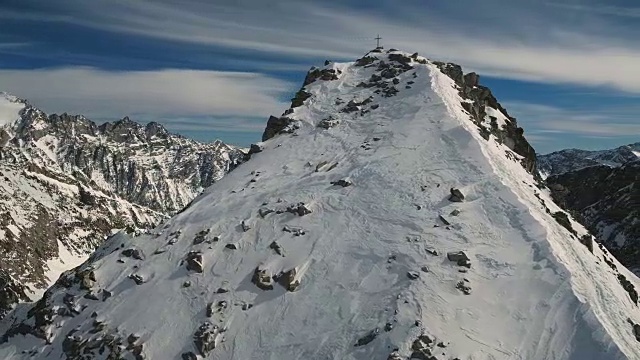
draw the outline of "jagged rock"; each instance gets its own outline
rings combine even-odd
[[[276,281],[290,292],[294,292],[300,285],[300,281],[296,278],[297,272],[297,268],[293,268],[276,277]]]
[[[270,244],[269,248],[274,250],[278,255],[284,256],[284,253],[282,247],[275,241],[274,241]]]
[[[305,100],[306,100],[312,96],[311,94],[301,89],[296,93],[294,98],[292,100],[291,108],[293,108],[298,107],[303,105]]]
[[[386,323],[384,328],[385,332],[388,332],[392,330],[394,326],[393,325],[392,323],[388,322]]]
[[[76,273],[76,278],[80,280],[80,288],[84,290],[91,290],[96,281],[95,274],[93,270],[84,270]]]
[[[561,211],[558,211],[552,214],[552,215],[555,220],[562,226],[568,230],[573,234],[575,235],[577,234],[575,230],[572,226],[571,222],[568,216],[565,212]]]
[[[269,208],[263,207],[264,208],[260,208],[258,212],[261,217],[263,218],[269,214],[274,212],[275,210]]]
[[[191,286],[191,281],[185,281],[182,285],[183,288],[187,288]]]
[[[471,293],[471,287],[467,285],[466,284],[464,280],[461,280],[456,284],[456,288],[460,290],[466,295],[470,295]]]
[[[432,355],[432,351],[431,349],[435,341],[436,340],[426,334],[422,334],[413,342],[411,347],[412,353],[409,359],[428,360],[438,360]]]
[[[330,117],[328,118],[323,119],[318,123],[318,127],[326,129],[329,129],[338,125],[339,125],[340,121],[340,120]]]
[[[197,355],[194,353],[190,351],[181,354],[182,360],[197,360]]]
[[[444,225],[451,225],[449,221],[441,215],[438,216],[441,221],[442,221]]]
[[[262,137],[262,141],[265,141],[279,134],[293,133],[299,126],[297,121],[291,118],[283,116],[281,117],[270,116],[267,122],[267,125],[263,133]]]
[[[474,72],[473,72],[465,74],[464,77],[464,82],[466,86],[471,87],[475,87],[479,85],[479,82],[480,76]]]
[[[249,151],[249,155],[262,152],[264,149],[264,144],[260,143],[256,143],[258,144],[251,144],[250,147]]]
[[[252,277],[252,282],[258,287],[263,290],[272,290],[273,288],[272,278],[270,274],[265,269],[261,269],[257,266]]]
[[[293,227],[286,225],[285,225],[282,230],[286,232],[292,233],[294,236],[298,236],[305,235],[305,233],[306,233],[304,229],[297,227]]]
[[[592,253],[593,253],[593,242],[594,244],[593,236],[589,234],[585,234],[580,238],[580,242],[587,247],[588,250]]]
[[[121,254],[126,257],[131,257],[138,260],[144,260],[144,256],[141,250],[136,248],[129,248],[122,251]]]
[[[452,216],[456,216],[460,214],[460,210],[456,209],[455,209],[449,214]]]
[[[418,272],[410,271],[408,273],[407,271],[407,276],[410,280],[414,280],[418,279],[420,275],[419,274]]]
[[[466,253],[462,251],[456,251],[454,252],[449,252],[447,253],[447,257],[449,261],[456,262],[458,266],[463,266],[468,268],[472,267],[471,266],[470,258],[466,255]]]
[[[218,326],[208,322],[204,322],[198,329],[194,335],[194,343],[196,347],[199,352],[203,357],[207,357],[212,350],[215,349],[217,339],[220,333]]]
[[[190,251],[187,255],[185,261],[186,259],[187,267],[186,265],[187,270],[202,273],[204,272],[203,263],[202,253],[199,251]]]
[[[450,191],[450,195],[449,200],[453,202],[461,202],[463,201],[465,197],[463,193],[458,189],[454,188],[451,188]]]
[[[193,243],[195,245],[202,243],[206,240],[206,236],[209,234],[210,230],[211,229],[206,229],[197,233],[194,238]]]
[[[107,290],[103,289],[102,292],[102,301],[105,301],[112,296],[112,292],[111,292]]]
[[[301,202],[296,204],[288,206],[286,210],[287,212],[291,213],[296,214],[299,216],[303,216],[312,213],[312,211],[303,203]]]
[[[248,231],[252,228],[249,220],[243,220],[241,223],[241,228],[243,232],[247,232]]]
[[[141,275],[137,274],[131,274],[127,277],[133,280],[136,284],[137,285],[141,285],[145,283],[145,280]]]
[[[312,67],[307,74],[303,83],[303,87],[314,82],[319,79],[326,81],[337,80],[340,70],[332,69],[319,69],[315,67]]]
[[[362,57],[364,58],[359,59],[355,62],[355,66],[364,66],[369,65],[376,61],[377,59],[374,57],[368,56]]]
[[[398,351],[394,351],[388,356],[387,360],[404,360]]]
[[[426,251],[426,252],[432,255],[437,256],[439,255],[439,253],[436,249],[432,249],[428,248],[424,250]]]
[[[228,293],[230,291],[227,288],[221,287],[216,290],[216,293],[220,294],[224,293]]]
[[[629,296],[633,303],[637,305],[639,297],[634,285],[623,275],[619,273],[618,273],[617,277],[620,283],[624,289],[629,295]]]
[[[372,342],[379,334],[380,330],[376,328],[364,336],[358,339],[355,344],[356,347],[363,346],[368,344]]]
[[[331,184],[331,185],[338,186],[347,187],[352,185],[353,184],[350,178],[347,177],[336,181],[332,181]]]
[[[421,269],[421,271],[425,272],[429,272],[429,268],[426,266],[422,266]]]
[[[96,295],[92,293],[88,293],[83,296],[83,298],[84,298],[97,301],[99,300],[99,297]]]
[[[225,247],[227,249],[233,250],[237,250],[238,248],[238,246],[237,245],[233,243],[228,243],[230,244],[226,244]]]

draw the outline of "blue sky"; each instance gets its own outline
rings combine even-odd
[[[432,59],[452,61],[481,74],[481,82],[492,89],[501,103],[514,115],[539,153],[570,147],[599,149],[640,141],[640,6],[631,0],[490,0],[318,1],[294,0],[172,1],[0,0],[0,89],[25,98],[47,112],[81,113],[96,121],[113,120],[129,115],[134,121],[159,121],[172,130],[207,142],[216,138],[242,145],[258,140],[269,115],[282,113],[310,66],[320,64],[326,59],[351,61],[375,47],[374,34],[381,33],[384,46],[419,52]]]

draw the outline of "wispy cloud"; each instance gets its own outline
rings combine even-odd
[[[284,0],[272,2],[256,1],[235,2],[225,1],[212,3],[198,2],[91,1],[67,0],[47,10],[54,12],[56,20],[107,31],[154,38],[168,41],[221,47],[286,57],[352,59],[373,46],[373,41],[353,41],[379,32],[383,34],[385,44],[422,53],[433,58],[455,61],[486,74],[506,78],[549,83],[565,83],[612,88],[628,92],[640,93],[640,73],[637,69],[637,61],[640,57],[640,47],[634,31],[616,22],[596,17],[603,13],[626,13],[631,16],[638,10],[604,6],[566,5],[566,11],[558,11],[557,7],[531,0],[518,1],[488,0],[481,3],[465,0],[459,6],[447,5],[436,6],[413,0],[394,4],[387,12],[374,11],[328,2],[319,3]],[[594,10],[592,14],[576,19],[575,13],[587,9]]]
[[[596,14],[613,16],[620,17],[636,18],[640,17],[640,7],[625,7],[621,6],[599,5],[572,4],[549,2],[547,5],[558,8],[571,11],[578,11]]]
[[[92,118],[113,118],[114,116],[139,115],[149,118],[188,117],[206,116],[235,118],[242,117],[265,117],[273,113],[278,114],[287,106],[282,99],[283,94],[289,94],[294,86],[281,80],[255,73],[182,70],[170,69],[150,71],[106,71],[90,68],[63,68],[57,69],[23,70],[0,70],[3,89],[11,92],[20,97],[24,97],[47,112],[67,112],[80,113]]]
[[[627,106],[615,108],[596,109],[592,108],[575,110],[556,107],[547,105],[520,103],[506,103],[510,112],[523,122],[526,122],[526,128],[533,134],[569,134],[586,136],[611,137],[624,137],[640,133],[640,122],[637,115],[640,111],[640,106]]]

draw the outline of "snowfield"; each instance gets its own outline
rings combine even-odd
[[[433,359],[640,359],[640,346],[627,319],[640,323],[640,311],[617,280],[620,272],[636,286],[639,281],[598,245],[591,252],[577,239],[587,232],[573,221],[574,236],[549,214],[560,210],[519,163],[519,156],[492,138],[484,140],[464,109],[454,82],[428,60],[410,62],[413,69],[397,75],[399,93],[386,97],[358,84],[368,81],[377,69],[349,63],[326,65],[337,72],[337,80],[318,80],[304,87],[311,96],[286,116],[301,121],[295,134],[281,134],[262,143],[264,150],[211,186],[180,213],[150,234],[131,238],[121,233],[113,237],[79,269],[63,274],[60,282],[46,293],[41,305],[50,309],[76,309],[71,316],[55,315],[42,331],[49,343],[30,334],[10,333],[19,323],[38,327],[25,308],[19,308],[0,325],[0,333],[9,332],[0,348],[0,357],[8,359],[50,359],[71,358],[69,345],[89,339],[100,344],[107,333],[123,339],[122,358],[135,358],[137,343],[147,359],[253,359],[406,359],[420,351],[432,353]],[[92,270],[96,278],[83,286],[63,284],[64,278],[75,279]],[[470,258],[470,268],[447,259],[447,252],[463,251]],[[267,277],[295,270],[284,286]],[[465,194],[464,202],[449,201],[451,187]],[[202,325],[210,330],[204,345],[196,339]],[[256,285],[256,268],[266,274],[262,288]],[[334,126],[327,129],[316,126],[331,116]],[[95,300],[85,294],[102,294],[106,289],[112,296]],[[387,53],[369,53],[373,57],[389,62]],[[100,355],[96,349],[92,358],[107,359],[108,351]],[[136,249],[140,255],[123,254],[126,249]],[[358,110],[345,111],[351,100]]]

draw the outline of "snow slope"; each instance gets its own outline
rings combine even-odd
[[[186,209],[157,229],[155,234],[131,238],[121,233],[113,237],[79,269],[65,273],[28,315],[22,308],[4,321],[0,356],[9,359],[74,359],[84,352],[99,360],[116,353],[127,359],[143,353],[148,359],[195,359],[197,353],[213,359],[405,359],[419,351],[433,353],[434,359],[640,359],[640,347],[627,320],[640,321],[640,312],[617,280],[619,271],[635,285],[638,281],[597,245],[592,253],[576,239],[586,232],[578,223],[571,223],[575,236],[549,215],[560,210],[545,191],[537,190],[533,176],[520,165],[519,156],[493,138],[483,139],[462,106],[455,83],[434,64],[419,56],[409,63],[411,69],[396,75],[398,94],[382,95],[373,87],[358,86],[379,72],[375,65],[400,52],[367,54],[376,59],[367,67],[357,63],[329,64],[338,79],[316,81],[304,87],[310,97],[287,113],[298,128],[294,134],[279,135],[260,144],[263,150],[206,190]],[[263,290],[251,281],[257,268],[270,275],[297,269],[285,285],[300,283],[293,293],[274,282],[272,290]],[[470,270],[447,260],[446,252],[464,250],[471,260]],[[450,187],[459,188],[466,196],[463,202],[449,202]],[[299,203],[312,212],[301,216],[285,210],[300,211]],[[317,126],[330,117],[334,121],[328,130]],[[352,182],[351,187],[330,184],[341,179]],[[297,236],[282,229],[303,229],[305,234]],[[192,251],[199,251],[203,260],[194,259]],[[471,287],[469,296],[457,288]]]

